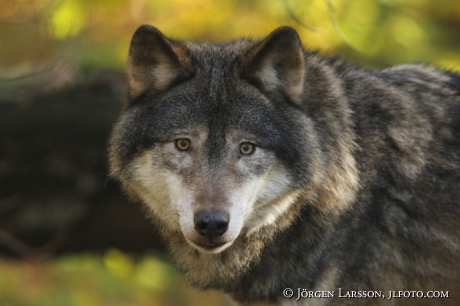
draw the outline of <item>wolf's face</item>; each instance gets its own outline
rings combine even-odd
[[[270,224],[284,211],[295,196],[296,192],[292,190],[293,183],[285,168],[277,159],[275,153],[258,145],[259,141],[253,136],[230,129],[221,139],[205,126],[197,126],[173,134],[167,141],[155,144],[153,148],[146,150],[132,161],[130,166],[132,181],[127,185],[137,191],[147,205],[169,225],[180,229],[189,243],[200,250],[211,252],[218,252],[230,246],[244,228],[250,232],[260,226]]]
[[[274,105],[247,84],[239,84],[236,89],[227,84],[214,90],[221,93],[231,90],[232,95],[217,95],[217,99],[212,98],[209,88],[211,84],[201,86],[199,82],[191,82],[179,85],[161,98],[153,99],[148,98],[128,108],[119,125],[120,132],[125,133],[123,141],[132,154],[123,167],[122,178],[126,188],[137,195],[170,227],[181,231],[188,242],[200,250],[208,252],[219,252],[228,247],[243,232],[249,234],[262,226],[269,225],[288,208],[297,195],[298,182],[303,179],[292,170],[296,157],[303,148],[297,144],[295,134],[282,122],[288,120],[289,112],[273,113]]]
[[[295,199],[301,187],[313,179],[314,157],[318,149],[311,122],[296,110],[296,101],[302,92],[303,72],[303,53],[296,33],[282,28],[261,42],[242,41],[226,44],[184,44],[167,39],[153,27],[141,27],[134,36],[130,52],[130,88],[132,101],[115,128],[111,142],[110,156],[113,175],[119,178],[128,192],[141,198],[153,212],[171,231],[180,231],[188,242],[199,251],[217,253],[229,247],[239,235],[247,235],[273,223]],[[287,51],[279,46],[289,44]]]

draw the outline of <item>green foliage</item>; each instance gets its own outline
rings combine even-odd
[[[31,5],[29,1],[19,1],[20,5],[11,6],[10,1],[0,1],[0,18],[8,21],[7,25],[0,23],[0,68],[13,62],[45,59],[55,54],[59,55],[63,44],[71,44],[73,53],[69,55],[85,67],[114,67],[124,69],[130,39],[132,34],[140,24],[147,23],[157,27],[167,35],[183,39],[210,40],[220,41],[241,36],[264,36],[278,26],[289,25],[296,28],[306,46],[330,53],[339,53],[350,59],[372,67],[382,67],[400,63],[418,61],[433,62],[442,67],[460,70],[460,39],[458,33],[460,26],[460,2],[455,0],[308,0],[253,0],[249,1],[235,0],[132,0],[128,1],[98,0],[41,0]],[[41,53],[32,52],[39,47]],[[33,17],[33,22],[23,23]],[[15,44],[19,48],[10,48]]]
[[[25,262],[0,260],[0,305],[5,306],[98,306],[137,305],[160,306],[177,305],[191,306],[206,305],[227,306],[232,305],[226,297],[216,292],[202,293],[191,288],[167,261],[158,256],[148,255],[136,259],[117,249],[110,249],[102,256],[84,254],[68,256],[49,261],[29,261]]]

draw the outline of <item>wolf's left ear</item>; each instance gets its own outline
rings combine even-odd
[[[144,93],[149,92],[155,94],[166,90],[175,85],[192,77],[195,73],[195,69],[189,56],[189,52],[185,45],[181,43],[167,38],[156,28],[148,25],[143,25],[137,29],[133,36],[130,46],[128,64],[129,92],[131,99],[135,99]]]
[[[292,27],[285,27],[281,27],[272,32],[269,36],[248,50],[243,59],[241,69],[241,76],[265,93],[269,94],[275,91],[280,90],[296,103],[303,92],[305,74],[304,67],[304,54],[300,39],[296,31]]]

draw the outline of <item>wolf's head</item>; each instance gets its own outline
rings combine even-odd
[[[112,175],[120,179],[128,193],[143,200],[168,231],[181,233],[192,246],[203,252],[217,253],[229,247],[239,235],[249,235],[265,226],[269,226],[288,209],[305,186],[319,184],[321,174],[317,170],[322,162],[317,136],[311,120],[302,112],[305,74],[304,53],[296,31],[288,27],[279,28],[259,42],[245,39],[220,44],[181,42],[169,39],[152,26],[142,26],[135,33],[131,43],[128,66],[130,103],[115,128],[111,139],[110,156]]]

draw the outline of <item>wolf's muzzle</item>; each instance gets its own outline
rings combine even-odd
[[[219,210],[208,209],[204,209],[197,212],[194,217],[194,226],[196,231],[202,236],[209,239],[215,238],[223,235],[227,231],[229,222],[229,213]]]

